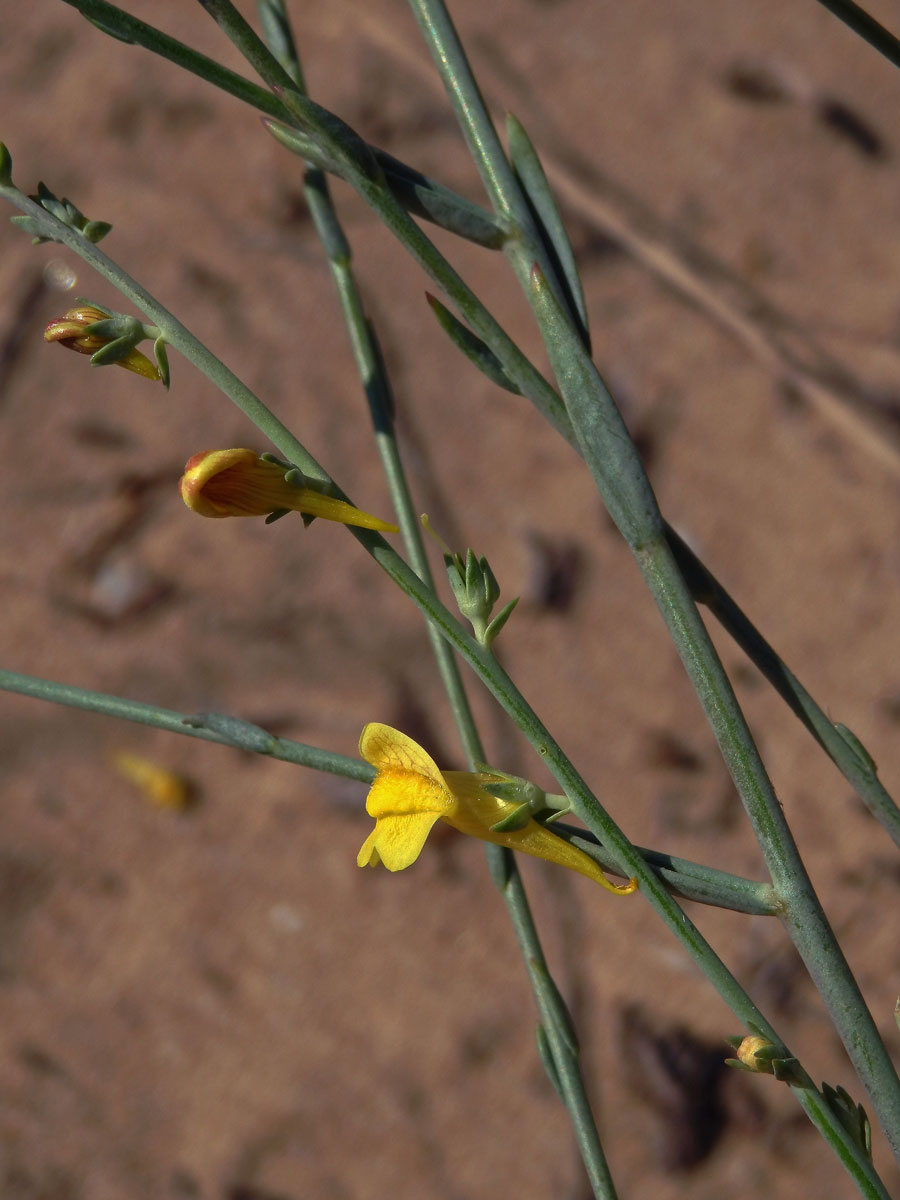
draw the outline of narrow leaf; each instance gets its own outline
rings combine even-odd
[[[519,597],[516,597],[507,604],[496,617],[495,616],[486,629],[484,639],[489,646],[500,632],[508,620],[519,601]]]
[[[436,297],[426,292],[426,298],[439,323],[454,343],[471,362],[489,379],[498,386],[514,394],[521,394],[520,390],[506,374],[499,360],[481,339],[476,336],[451,313]]]
[[[545,247],[557,271],[560,283],[565,290],[565,300],[579,329],[585,346],[590,353],[590,340],[587,311],[583,289],[574,254],[560,211],[533,143],[519,120],[511,112],[507,117],[507,128],[512,165],[529,201],[545,243]]]

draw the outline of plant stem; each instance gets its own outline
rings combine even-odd
[[[819,0],[820,3],[877,50],[895,66],[900,67],[900,41],[871,16],[859,5],[850,0]]]
[[[879,781],[868,772],[819,707],[736,606],[706,566],[695,557],[668,524],[665,533],[698,601],[706,604],[821,743],[846,778],[896,842],[900,836],[900,811]],[[138,44],[162,56],[265,113],[289,124],[293,117],[282,101],[266,90],[103,0],[63,0],[115,37]],[[417,202],[416,212],[434,219],[434,211],[456,214],[440,224],[462,236],[479,230],[474,239],[485,245],[498,245],[499,227],[490,232],[490,215],[377,148],[368,147],[383,170],[392,192],[397,195],[401,179],[407,206]],[[522,391],[577,450],[577,439],[561,400],[542,377],[536,391],[526,389]],[[515,240],[509,247],[529,265],[540,258],[537,246]],[[430,197],[424,202],[414,200],[415,193]],[[321,149],[310,140],[312,152],[321,154]],[[431,277],[442,284],[438,270]],[[484,342],[493,347],[488,335]],[[328,169],[338,171],[335,163]]]
[[[740,611],[710,571],[666,523],[666,535],[697,601],[707,605],[813,734],[894,841],[900,845],[900,810],[871,770],[848,745],[809,694]],[[150,49],[254,107],[287,123],[293,118],[287,107],[266,89],[232,71],[103,0],[63,0],[114,36]],[[497,233],[490,233],[491,216],[377,148],[370,148],[394,193],[401,178],[408,203],[415,203],[422,214],[455,214],[442,224],[458,233],[479,229],[475,237],[483,245],[497,245]],[[578,442],[562,403],[542,379],[537,392],[523,391],[574,446]],[[530,241],[515,240],[509,249],[529,265],[539,258],[539,248]],[[436,270],[434,280],[443,282]]]
[[[153,26],[143,22],[104,0],[62,0],[112,37],[151,51],[287,126],[293,125],[292,115],[283,102],[269,90],[225,67]],[[372,152],[384,172],[386,181],[399,202],[407,209],[447,230],[485,247],[498,249],[504,241],[505,230],[491,213],[396,159],[385,151],[372,147]],[[339,174],[336,164],[318,162]],[[316,151],[313,147],[308,158],[316,162]]]
[[[190,714],[11,671],[0,668],[0,690],[143,725],[253,753],[370,784],[376,772],[366,761],[267,733],[252,723],[230,715],[217,713]],[[773,915],[773,904],[766,885],[676,857],[660,850],[640,849],[640,853],[654,866],[674,893],[698,902],[760,915]],[[573,841],[603,865],[612,868],[612,860],[595,841],[586,840],[583,830],[556,825],[553,831]]]
[[[860,754],[840,732],[730,596],[688,546],[670,526],[666,525],[666,539],[695,601],[704,604],[763,674],[833,761],[898,847],[900,847],[900,810],[877,777],[877,769],[868,754]]]
[[[367,318],[351,264],[352,253],[333,206],[323,172],[307,166],[303,184],[311,215],[330,264],[357,366],[369,406],[377,446],[412,567],[424,584],[434,592],[434,583],[396,438],[392,389],[372,322]],[[492,877],[504,879],[500,888],[547,1033],[556,1072],[562,1084],[563,1098],[570,1116],[582,1160],[597,1200],[616,1200],[616,1194],[587,1095],[578,1060],[578,1048],[562,1041],[555,1033],[566,1020],[563,998],[553,984],[514,855],[500,846],[485,845]],[[452,648],[431,622],[425,624],[461,741],[472,768],[486,756]],[[267,37],[285,69],[302,90],[303,74],[287,15],[280,0],[260,0],[259,9],[268,14]],[[273,35],[280,39],[275,47],[271,43]]]
[[[214,713],[189,714],[14,672],[0,668],[0,689],[38,699],[136,723],[258,754],[370,784],[375,771],[368,763],[356,758],[330,752],[317,747],[272,735],[251,723],[229,715]]]
[[[818,900],[736,697],[665,537],[664,524],[639,457],[612,398],[584,348],[571,319],[537,269],[533,272],[532,300],[553,368],[583,450],[583,455],[609,511],[632,550],[699,699],[742,800],[783,908],[782,919],[823,999],[897,1159],[900,1164],[900,1081],[856,982]]]
[[[622,875],[637,877],[644,896],[745,1027],[755,1023],[771,1041],[784,1045],[780,1037],[670,894],[654,872],[600,804],[548,730],[489,651],[479,645],[379,533],[349,526],[348,530],[464,658],[524,734],[572,802],[574,812],[611,853]],[[165,309],[105,254],[10,185],[1,185],[0,195],[44,225],[48,235],[70,248],[136,304],[182,354],[200,368],[271,439],[274,445],[309,477],[331,481],[329,476],[302,444],[272,415],[263,403]],[[807,1087],[794,1087],[797,1098],[844,1162],[852,1162],[854,1178],[881,1187],[872,1167],[825,1102],[817,1103],[811,1079]],[[342,499],[350,499],[334,484],[331,491]],[[865,1194],[886,1196],[882,1189]]]

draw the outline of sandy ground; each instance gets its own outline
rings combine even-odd
[[[586,1196],[566,1119],[534,1053],[535,1012],[506,916],[474,841],[437,836],[410,872],[358,872],[354,856],[369,827],[361,785],[18,697],[0,698],[3,823],[0,839],[0,1193],[12,1200],[258,1200]],[[644,449],[661,504],[827,710],[864,739],[888,788],[900,784],[897,495],[900,398],[900,75],[811,0],[718,6],[687,0],[464,3],[453,8],[491,105],[518,113],[544,152],[580,256],[599,361]],[[172,392],[43,345],[41,328],[78,294],[115,305],[117,295],[58,247],[39,247],[7,224],[0,228],[0,434],[3,446],[2,665],[178,709],[233,712],[278,733],[351,754],[365,721],[386,720],[426,742],[444,766],[462,766],[419,617],[345,532],[321,523],[204,522],[187,514],[175,490],[183,461],[208,445],[264,445],[244,419],[189,364],[174,358]],[[632,562],[573,453],[522,400],[497,390],[460,359],[427,313],[424,277],[345,187],[335,191],[397,390],[400,430],[416,501],[450,541],[488,555],[507,597],[524,597],[500,644],[511,674],[635,841],[760,877],[761,860],[703,717]],[[262,133],[255,114],[142,51],[112,43],[62,3],[17,6],[0,33],[0,128],[23,188],[46,182],[116,228],[104,246],[274,407],[365,509],[390,510],[327,270],[301,204],[299,163]],[[641,901],[615,901],[585,880],[523,864],[556,976],[574,1011],[605,1142],[622,1197],[855,1195],[785,1088],[719,1067],[736,1022]],[[730,643],[716,635],[814,879],[892,1051],[899,978],[897,853],[802,728]],[[406,7],[341,0],[298,13],[311,93],[374,142],[478,200],[478,184]],[[776,923],[698,908],[693,914],[816,1078],[860,1091],[813,988]],[[440,240],[511,333],[542,362],[528,311],[500,257]],[[189,776],[198,801],[185,815],[158,810],[110,768],[110,755],[126,748]],[[133,2],[129,8],[237,69],[240,61],[198,5]],[[491,762],[548,782],[514,729],[474,684]],[[880,1136],[875,1157],[891,1189],[900,1185]]]

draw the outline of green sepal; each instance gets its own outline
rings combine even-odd
[[[89,220],[85,224],[81,231],[84,237],[91,243],[96,244],[100,242],[112,229],[112,224],[108,222]]]
[[[499,782],[483,783],[481,788],[495,798],[504,802],[528,803],[522,800],[522,781],[518,779],[505,778]],[[482,768],[486,771],[491,768]]]
[[[771,1058],[772,1073],[777,1081],[798,1087],[809,1087],[809,1078],[795,1057],[777,1058]],[[757,1056],[763,1058],[763,1051]]]
[[[850,1137],[871,1162],[871,1126],[864,1108],[861,1104],[857,1104],[842,1086],[835,1088],[823,1081],[822,1092],[824,1098]]]
[[[99,367],[115,364],[127,357],[135,348],[134,340],[127,336],[123,336],[107,343],[91,355],[89,360],[92,366]],[[97,324],[106,324],[106,322],[98,322]],[[85,331],[92,328],[88,326]]]
[[[134,349],[142,337],[142,328],[135,318],[128,318],[120,314],[115,314],[89,324],[84,327],[84,335],[93,336],[106,340],[119,340],[128,339]],[[133,326],[138,326],[136,331]]]
[[[41,197],[39,193],[39,197],[31,197],[34,199],[38,199],[44,209],[60,221],[65,224],[71,225],[71,219],[73,215],[70,211],[68,207],[51,194],[45,195]],[[45,185],[41,183],[38,188],[46,190]]]
[[[506,374],[499,360],[483,341],[473,333],[431,293],[426,292],[426,299],[439,323],[451,340],[476,368],[492,382],[503,389],[517,395],[521,395],[520,389]]]
[[[504,818],[489,827],[492,833],[502,833],[511,832],[523,829],[533,817],[529,803],[522,803]]]
[[[567,1102],[562,1086],[548,1035],[543,1025],[539,1023],[536,1029],[536,1036],[539,1056],[547,1076],[554,1090],[564,1104]]]
[[[92,243],[100,241],[113,227],[107,222],[89,220],[73,203],[64,198],[60,200],[41,180],[37,188],[37,193],[29,197],[56,219]],[[35,243],[59,240],[34,218],[26,217],[10,218],[15,223],[35,234]]]
[[[500,595],[500,586],[486,557],[482,556],[478,561],[482,579],[484,600],[487,607],[492,609]]]
[[[273,523],[279,520],[288,514],[292,510],[288,509],[280,509],[274,511],[266,516],[264,523],[268,525]]]
[[[297,466],[290,464],[282,464],[273,456],[269,456],[272,461],[279,462],[279,465],[287,465],[288,469],[284,476],[285,482],[298,488],[315,491],[323,495],[330,495],[330,484],[323,484],[308,479]],[[300,512],[304,527],[308,528],[317,518],[314,514]]]
[[[505,625],[518,603],[520,598],[516,597],[507,604],[495,618],[490,622],[484,633],[484,644],[490,646]]]
[[[48,242],[57,241],[58,239],[46,235],[45,228],[38,219],[27,215],[17,215],[9,218],[10,222],[32,236],[33,244],[36,245]]]
[[[170,386],[170,371],[164,335],[160,334],[154,341],[153,348],[155,363],[159,372],[161,381],[167,391]]]
[[[487,765],[480,765],[478,769],[495,777],[492,781],[481,784],[484,791],[503,802],[527,806],[532,815],[545,812],[550,806],[546,792],[529,780],[497,771]]]
[[[468,594],[476,594],[481,591],[481,577],[480,564],[478,559],[471,547],[467,548],[464,569],[465,589]]]
[[[555,269],[573,319],[577,325],[585,347],[590,353],[590,339],[587,309],[583,289],[574,254],[560,211],[533,143],[519,120],[511,113],[506,116],[511,163],[528,201],[547,253]]]
[[[458,607],[462,611],[467,602],[467,592],[464,578],[460,575],[456,562],[452,556],[445,555],[444,558],[447,570],[449,583]]]
[[[285,482],[295,487],[313,490],[321,490],[319,489],[312,489],[310,483],[298,467],[290,465],[284,476]]]
[[[574,807],[571,802],[567,797],[561,797],[565,802],[559,807],[555,809],[548,815],[542,817],[543,824],[550,825],[575,812]],[[547,797],[548,803],[552,797]]]

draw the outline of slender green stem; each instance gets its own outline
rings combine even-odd
[[[615,1200],[616,1192],[599,1136],[579,1064],[579,1048],[564,1001],[550,975],[520,876],[514,865],[514,857],[511,852],[496,846],[488,847],[492,873],[509,911],[517,939],[522,951],[541,1019],[541,1029],[549,1045],[554,1081],[569,1114],[594,1195],[601,1200]]]
[[[261,755],[370,784],[375,770],[365,761],[271,734],[254,724],[228,714],[206,713],[190,714],[0,668],[0,690],[135,723]],[[743,912],[771,915],[774,907],[765,890],[767,886],[652,849],[641,849],[641,854],[655,867],[672,891],[685,898]],[[583,830],[555,825],[554,831],[574,842],[608,868],[613,866],[611,859],[596,842],[585,839]]]
[[[900,40],[889,32],[860,6],[851,0],[819,0],[820,3],[877,50],[895,66],[900,67]]]
[[[351,249],[338,221],[323,173],[316,168],[306,168],[304,186],[312,218],[329,261],[360,376],[368,401],[377,445],[412,568],[427,587],[435,587],[395,434],[393,393],[372,322],[367,319],[351,265]],[[580,1070],[577,1049],[561,1043],[555,1033],[565,1021],[564,1003],[550,976],[521,877],[513,855],[507,849],[488,844],[485,848],[493,877],[503,876],[502,891],[551,1047],[555,1070],[562,1083],[564,1101],[571,1116],[578,1146],[595,1194],[601,1200],[615,1200],[615,1192]],[[484,751],[453,650],[430,621],[425,623],[459,735],[471,767],[484,759]],[[266,29],[270,45],[289,74],[302,89],[303,74],[287,15],[280,0],[260,0],[259,9],[267,15]]]
[[[850,741],[827,716],[721,585],[674,530],[666,525],[666,539],[696,602],[704,604],[760,670],[834,762],[896,844],[900,847],[900,810],[877,777],[877,769],[868,754]]]
[[[531,205],[519,177],[506,156],[444,0],[408,0],[443,83],[475,164],[496,213],[515,234],[504,243],[507,256],[521,284],[525,287],[531,266],[537,262],[562,302],[566,300],[566,287],[538,232]],[[557,422],[563,415],[545,392],[534,396],[522,389],[562,433],[562,428]]]
[[[419,526],[399,452],[393,426],[393,396],[372,325],[365,315],[361,297],[351,267],[351,253],[332,207],[324,174],[316,169],[305,173],[304,190],[313,220],[328,257],[352,347],[371,413],[376,443],[393,501],[407,553],[414,571],[431,590],[434,583],[419,531]],[[439,670],[467,756],[471,764],[483,758],[483,750],[452,650],[432,625],[426,624]]]
[[[487,343],[499,359],[507,375],[561,432],[567,421],[564,405],[556,392],[510,338],[392,194],[377,163],[364,142],[338,118],[295,91],[286,72],[228,0],[198,0],[267,83],[277,91],[291,115],[292,122],[311,135],[340,166],[342,177],[351,184],[437,285],[448,295],[475,333]]]
[[[602,807],[555,740],[491,654],[475,640],[380,535],[368,530],[350,527],[350,531],[384,571],[402,589],[466,661],[525,735],[572,802],[574,812],[613,855],[622,875],[636,877],[647,900],[745,1026],[756,1025],[771,1041],[783,1044],[777,1033],[666,889],[663,883]],[[30,200],[12,185],[0,185],[0,195],[43,224],[48,234],[67,245],[135,303],[189,360],[210,376],[220,389],[268,435],[284,456],[295,462],[308,476],[328,480],[328,475],[298,440],[288,433],[259,400],[170,314],[106,255]],[[878,1182],[876,1174],[827,1105],[816,1105],[808,1094],[812,1081],[808,1087],[796,1088],[800,1102],[838,1153],[854,1163],[855,1178]],[[335,488],[340,499],[347,495]]]
[[[269,90],[225,67],[158,29],[126,13],[104,0],[63,0],[103,30],[118,39],[147,49],[253,107],[267,116],[290,126],[292,115],[282,101]],[[403,207],[447,230],[485,247],[498,249],[503,243],[507,232],[492,214],[376,147],[370,147],[382,170],[388,186]],[[314,146],[305,157],[340,175],[339,165],[325,160]],[[278,137],[278,127],[268,126]],[[294,131],[295,138],[301,139],[300,131]]]
[[[493,206],[500,215],[512,218],[518,227],[530,224],[528,209],[484,102],[450,16],[444,4],[430,0],[410,0],[410,6],[423,34],[468,144],[471,155]]]
[[[613,400],[584,347],[571,319],[539,272],[533,272],[532,300],[551,362],[582,447],[583,455],[606,505],[635,556],[700,701],[743,802],[783,908],[782,919],[824,1001],[895,1154],[900,1163],[900,1080],[816,895],[736,697],[665,537],[664,525],[643,467]]]
[[[780,914],[780,904],[771,884],[748,879],[650,849],[635,846],[636,850],[658,871],[660,877],[674,895],[699,903],[753,915],[776,916]],[[616,866],[612,856],[594,840],[586,838],[583,830],[555,822],[552,826],[553,832],[571,842],[601,864],[604,868],[615,871]]]
[[[817,738],[879,821],[885,826],[895,842],[900,840],[900,811],[876,778],[785,666],[730,599],[715,578],[667,525],[666,535],[698,601],[705,602]],[[263,112],[290,123],[291,113],[271,92],[229,70],[103,0],[64,0],[118,38],[140,45],[167,58]],[[390,182],[391,171],[412,181],[420,180],[426,188],[439,187],[406,165],[376,149],[371,148]],[[529,238],[520,237],[512,240],[510,251],[518,256],[523,267],[536,261],[538,251]],[[553,420],[570,443],[577,446],[577,440],[569,418],[556,393]],[[476,87],[464,111],[473,112],[481,100]],[[472,207],[460,197],[447,193],[452,203]],[[549,396],[543,395],[542,404],[550,403]],[[486,221],[490,215],[478,210]]]
[[[385,186],[380,188],[338,162],[325,143],[328,137],[320,122],[325,111],[313,105],[302,118],[315,132],[315,143],[303,157],[322,163],[352,185],[429,276],[444,291],[477,334],[491,348],[511,380],[563,436],[574,443],[574,435],[562,401],[547,380],[534,367],[409,216],[404,205],[451,230],[468,233],[481,244],[496,247],[502,243],[498,232],[491,225],[491,216],[384,153],[366,146],[382,171]],[[63,0],[114,37],[138,44],[170,60],[290,126],[298,121],[289,94],[279,98],[103,0]],[[291,79],[272,55],[268,82],[280,87],[277,81]]]
[[[364,761],[270,734],[254,724],[226,714],[212,713],[188,714],[6,670],[0,668],[0,689],[65,706],[73,707],[266,756],[371,784],[375,770]]]
[[[698,601],[705,603],[815,735],[873,813],[883,823],[894,840],[898,840],[898,809],[878,780],[872,780],[865,767],[802,686],[740,612],[711,573],[667,525],[665,533]],[[292,118],[286,106],[267,90],[230,70],[103,0],[63,0],[116,37],[150,49],[261,111],[288,123]],[[433,199],[420,209],[461,207],[457,223],[479,223],[481,244],[493,244],[496,235],[481,227],[492,218],[479,208],[474,219],[465,210],[475,207],[379,149],[371,148],[391,185],[392,173],[409,181],[409,195],[418,187],[445,193],[446,198]],[[577,446],[574,429],[558,397],[555,393],[552,419],[568,442]],[[515,249],[530,264],[536,260],[536,248],[514,242]],[[542,395],[540,402],[526,392],[546,416],[546,404],[552,402],[549,394]]]

